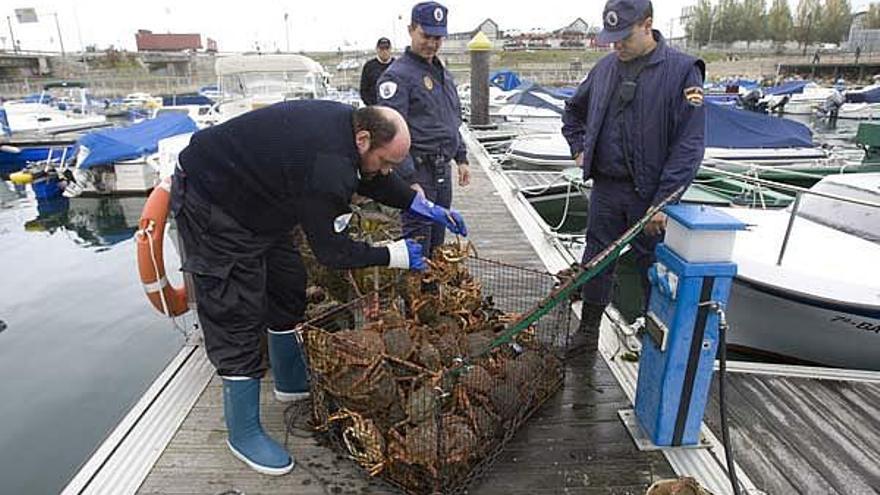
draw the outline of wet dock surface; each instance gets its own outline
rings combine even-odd
[[[768,494],[798,493],[871,495],[880,493],[880,401],[880,382],[863,382],[739,373],[730,373],[727,382],[728,415],[735,459],[748,473],[753,482]],[[716,379],[705,421],[720,437]]]
[[[473,494],[580,493],[585,494],[618,493],[642,494],[655,479],[672,477],[674,473],[660,452],[644,453],[638,451],[617,416],[617,409],[630,407],[628,400],[602,359],[581,356],[568,361],[564,387],[536,412],[505,448],[494,467],[467,491]],[[288,448],[297,460],[297,466],[290,474],[276,478],[259,475],[234,458],[226,447],[220,379],[215,376],[139,490],[141,494],[201,494],[240,493],[354,494],[395,493],[381,481],[368,479],[354,462],[317,442],[308,431],[298,430],[288,439]],[[543,270],[543,266],[503,203],[497,196],[488,178],[479,166],[471,166],[472,185],[456,190],[454,204],[466,219],[479,256],[520,266]],[[262,414],[264,428],[276,439],[285,439],[284,405],[272,399],[270,377],[263,381]]]

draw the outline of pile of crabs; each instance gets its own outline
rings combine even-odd
[[[342,443],[348,454],[373,475],[381,475],[417,492],[466,476],[470,469],[491,455],[526,415],[561,386],[562,368],[560,360],[542,345],[533,326],[511,335],[506,330],[519,315],[501,312],[466,266],[470,245],[452,242],[436,250],[426,273],[408,276],[388,303],[369,296],[362,297],[356,316],[349,316],[346,330],[330,331],[312,325],[303,333],[312,376],[313,423],[319,431],[327,431]]]

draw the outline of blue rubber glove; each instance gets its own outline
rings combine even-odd
[[[401,239],[386,246],[389,252],[389,267],[394,268],[408,269],[416,271],[424,271],[427,267],[423,255],[422,245],[411,239]]]
[[[410,212],[420,215],[445,226],[450,232],[467,237],[467,229],[463,218],[457,211],[441,207],[426,199],[424,195],[417,193],[414,198],[409,208]]]

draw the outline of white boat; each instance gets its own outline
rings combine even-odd
[[[810,128],[798,122],[753,112],[743,111],[714,103],[707,103],[705,161],[729,161],[753,163],[758,165],[807,167],[839,169],[862,161],[864,153],[863,149],[840,149],[814,145]],[[567,142],[558,129],[556,132],[521,136],[512,141],[506,156],[507,160],[531,166],[563,169],[575,165]],[[559,130],[562,122],[557,121]]]
[[[864,156],[864,151],[859,149],[841,150],[814,146],[804,147],[769,148],[727,148],[710,146],[705,149],[704,161],[725,161],[746,162],[761,165],[784,166],[789,165],[801,167],[812,165],[817,168],[831,167],[837,169],[842,168],[861,161]],[[529,134],[516,137],[511,143],[505,156],[505,160],[532,167],[559,170],[575,166],[574,160],[571,156],[569,145],[563,136],[558,133]]]
[[[170,140],[176,142],[183,140],[184,146],[198,126],[187,116],[173,113],[147,120],[129,127],[99,131],[85,135],[77,143],[77,153],[75,163],[72,167],[60,170],[59,176],[69,179],[63,194],[67,197],[76,197],[81,195],[128,194],[143,194],[150,191],[159,182],[164,143]]]
[[[270,105],[281,101],[297,99],[323,99],[328,96],[327,83],[328,77],[321,64],[306,56],[290,54],[248,54],[218,58],[214,67],[218,78],[218,91],[221,96],[214,108],[211,117],[214,122],[221,122],[251,110]]]
[[[55,134],[109,125],[105,116],[95,113],[89,100],[86,84],[77,82],[59,82],[46,84],[37,101],[9,101],[2,104],[6,113],[9,129],[13,135],[32,134]]]
[[[787,94],[769,95],[765,99],[770,109],[781,103],[784,98],[788,99],[784,106],[784,113],[792,115],[813,115],[818,107],[826,102],[829,97],[840,93],[834,88],[820,86],[814,83],[809,83],[804,86],[801,93],[793,94]]]
[[[790,211],[725,208],[728,213],[751,225],[748,231],[738,234],[733,254],[738,270],[727,311],[731,328],[727,340],[732,347],[805,362],[850,368],[880,370],[880,233],[880,173],[828,176],[810,190],[878,205],[873,207],[838,199],[809,195],[803,195],[786,243],[786,231],[789,225]]]

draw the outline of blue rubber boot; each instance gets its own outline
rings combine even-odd
[[[260,380],[246,377],[223,377],[224,409],[228,435],[227,444],[234,455],[256,471],[263,474],[277,476],[290,472],[294,466],[294,460],[283,447],[264,432],[260,422]]]
[[[304,399],[309,396],[308,376],[300,345],[293,330],[277,331],[268,329],[268,338],[269,358],[271,363],[275,386],[274,392],[276,399],[282,402],[290,402]]]

